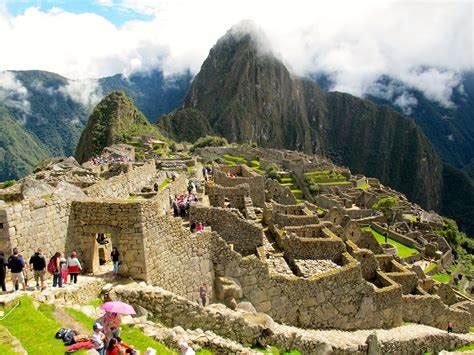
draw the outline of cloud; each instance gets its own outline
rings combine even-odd
[[[30,103],[28,100],[28,91],[15,76],[13,72],[4,71],[0,73],[0,102],[9,107],[17,109],[24,113],[30,112]]]
[[[435,0],[428,2],[386,1],[327,1],[299,0],[296,4],[287,0],[248,0],[232,1],[198,0],[93,0],[113,11],[130,11],[148,16],[152,19],[130,21],[121,26],[116,26],[99,15],[91,13],[73,14],[57,8],[45,12],[33,7],[18,16],[12,16],[0,9],[0,43],[2,50],[0,69],[40,69],[54,71],[71,78],[96,78],[117,73],[128,75],[134,71],[160,67],[169,75],[188,69],[197,72],[213,44],[235,24],[246,19],[252,20],[262,29],[274,51],[296,75],[304,75],[316,72],[329,73],[334,81],[336,90],[346,91],[362,97],[383,73],[397,80],[406,80],[409,85],[422,91],[430,98],[449,107],[451,93],[457,82],[457,72],[473,68],[474,59],[473,44],[473,3],[465,1],[443,1]],[[420,71],[420,68],[441,68],[430,70]]]
[[[97,80],[91,79],[83,79],[79,80],[69,80],[65,86],[62,86],[57,90],[65,96],[69,96],[73,100],[89,108],[93,106],[99,102],[103,95],[101,88]]]

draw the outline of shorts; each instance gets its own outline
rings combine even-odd
[[[17,273],[11,273],[12,281],[13,284],[16,284],[18,282],[22,284],[24,284],[25,283],[24,274],[21,272]]]
[[[36,280],[40,279],[43,283],[45,279],[45,270],[34,270],[34,276],[35,280]]]

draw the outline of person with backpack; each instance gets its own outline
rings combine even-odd
[[[39,288],[41,282],[41,290],[44,290],[45,288],[46,259],[42,253],[42,249],[38,248],[34,255],[30,258],[29,262],[30,268],[32,268],[34,273],[34,277],[36,284],[36,288]]]
[[[13,248],[13,254],[9,257],[8,262],[8,267],[11,271],[12,278],[12,282],[14,286],[15,291],[17,291],[19,287],[20,282],[24,291],[26,291],[26,285],[23,270],[25,267],[25,263],[20,254],[19,256],[18,248]]]
[[[60,264],[61,254],[60,252],[56,252],[53,257],[49,261],[47,269],[49,273],[53,274],[53,287],[58,287],[62,288],[63,287],[62,283],[61,270]]]
[[[2,291],[7,292],[6,285],[5,281],[6,279],[7,264],[5,261],[4,251],[0,251],[0,287],[2,288]]]
[[[70,277],[70,282],[73,283],[77,283],[77,278],[79,273],[81,272],[82,268],[81,264],[77,257],[77,252],[73,251],[67,261],[68,270]]]

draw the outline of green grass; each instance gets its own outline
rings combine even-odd
[[[474,343],[470,343],[472,344],[466,345],[457,349],[455,349],[455,351],[460,352],[464,352],[474,350]]]
[[[144,335],[142,331],[136,328],[133,328],[127,325],[122,325],[121,337],[125,343],[132,345],[138,350],[145,351],[147,347],[151,347],[157,350],[157,354],[175,354],[177,353],[169,349],[162,344],[150,337]],[[92,329],[92,326],[95,320],[89,317],[82,312],[71,308],[66,308],[66,312],[79,322],[85,326]]]
[[[239,164],[243,164],[248,166],[250,168],[255,172],[261,175],[265,174],[265,171],[261,168],[260,161],[256,159],[248,159],[243,156],[239,155],[224,154],[223,156],[222,156],[224,160],[226,165],[231,166],[235,166]]]
[[[40,303],[38,309],[43,315],[52,320],[55,320],[54,313],[55,308],[54,304],[50,304]]]
[[[253,348],[253,350],[255,350],[258,352],[260,352],[267,355],[301,355],[301,353],[300,352],[296,350],[292,350],[288,352],[282,352],[277,348],[273,346],[272,346],[270,350],[265,349],[261,348]]]
[[[387,242],[396,248],[398,256],[402,258],[406,258],[410,256],[418,254],[418,251],[415,249],[407,246],[401,243],[390,238],[387,238]],[[374,235],[376,239],[380,244],[385,243],[385,237],[370,227],[365,227],[361,229],[363,230],[361,231],[369,231]]]
[[[415,216],[411,214],[403,214],[403,218],[404,218],[409,221],[414,222],[418,221],[417,220],[416,216]]]
[[[370,185],[366,182],[362,184],[357,187],[359,189],[365,191],[369,189],[370,187]]]
[[[25,349],[30,355],[39,354],[37,355],[52,354],[63,354],[66,348],[60,340],[55,339],[55,334],[61,326],[60,323],[46,316],[40,311],[34,308],[31,299],[24,295],[20,300],[20,305],[11,312],[4,320],[0,321],[0,325],[5,326],[13,336],[17,338]]]
[[[427,273],[429,272],[435,268],[437,264],[435,263],[431,263],[423,270],[426,274]]]
[[[448,284],[451,280],[451,275],[450,275],[445,272],[439,272],[433,275],[432,276],[433,279],[441,283],[443,283]]]
[[[158,191],[162,191],[172,180],[171,179],[167,177],[159,186],[158,189]]]

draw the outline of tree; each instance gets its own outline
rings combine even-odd
[[[385,197],[380,199],[377,203],[373,205],[374,209],[382,212],[386,220],[387,226],[386,231],[384,236],[385,238],[385,243],[387,243],[388,234],[390,226],[394,223],[398,210],[398,201],[396,197]]]

